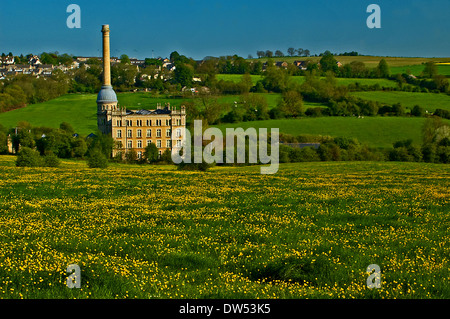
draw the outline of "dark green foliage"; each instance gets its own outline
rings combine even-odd
[[[394,148],[388,152],[388,158],[390,161],[413,162],[418,162],[422,161],[422,157],[423,157],[421,149],[414,145],[413,144],[412,140],[406,140],[402,141],[399,141],[393,144]]]
[[[55,154],[51,153],[49,154],[44,156],[43,159],[43,165],[46,167],[59,167],[60,165],[60,161],[58,157]]]
[[[90,152],[88,159],[88,166],[91,168],[101,168],[103,169],[108,167],[108,160],[106,156],[99,150],[95,149]]]
[[[333,72],[335,75],[338,74],[339,70],[339,68],[337,64],[337,61],[332,54],[328,51],[326,51],[320,61],[320,67],[323,73],[324,72],[325,73],[329,71]]]
[[[154,143],[150,143],[150,144],[146,146],[144,153],[144,157],[147,161],[149,163],[155,163],[158,161],[159,157],[158,149]]]
[[[436,150],[436,156],[439,162],[440,163],[449,164],[450,162],[450,146],[438,146]]]
[[[130,164],[134,164],[136,163],[138,158],[135,150],[131,149],[132,150],[128,150],[125,154],[125,159],[126,163]]]
[[[450,119],[450,111],[441,109],[436,109],[434,113],[434,115],[442,118],[449,119]]]
[[[172,153],[170,149],[168,149],[164,151],[161,156],[160,161],[161,164],[173,164],[172,157]]]
[[[19,150],[16,162],[16,166],[21,167],[39,167],[43,165],[43,161],[38,151],[35,150],[28,147],[21,147],[20,152]]]
[[[411,115],[413,116],[420,117],[424,115],[424,111],[423,108],[418,105],[415,105],[411,111]]]

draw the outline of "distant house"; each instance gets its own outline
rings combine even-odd
[[[145,67],[145,60],[140,60],[135,58],[131,58],[130,60],[131,64],[139,67]]]
[[[342,67],[343,65],[341,62],[337,61],[337,63],[336,63],[338,67]]]
[[[30,57],[28,63],[29,61],[29,64],[33,66],[37,66],[42,64],[39,57],[40,56],[34,55]]]
[[[284,61],[278,61],[280,62],[276,62],[275,65],[276,67],[281,68],[286,68],[288,67],[288,63]]]
[[[170,71],[174,71],[176,69],[175,65],[169,62],[166,62],[163,64],[163,68],[165,68]]]
[[[304,61],[296,60],[298,61],[294,61],[293,64],[297,67],[302,70],[306,70],[308,65],[310,61]]]
[[[13,56],[4,56],[6,57],[1,57],[0,60],[1,58],[1,63],[4,64],[9,65],[13,65],[15,64],[15,60]]]

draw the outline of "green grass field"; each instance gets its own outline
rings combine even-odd
[[[354,84],[358,82],[358,83],[362,85],[373,85],[378,84],[382,87],[398,87],[397,82],[385,79],[376,79],[354,78],[336,78],[337,84],[347,86],[350,84]],[[242,79],[242,75],[236,74],[220,74],[216,75],[217,80],[232,81],[236,83],[240,82]],[[305,76],[294,76],[290,79],[295,83],[302,84],[305,80]],[[263,78],[261,75],[251,75],[253,85]]]
[[[323,117],[321,118],[311,118],[249,122],[223,125],[218,125],[222,129],[229,127],[241,127],[245,128],[252,127],[280,128],[280,132],[296,135],[304,134],[340,136],[353,137],[374,147],[389,147],[396,141],[410,138],[419,144],[421,140],[421,128],[425,118],[367,117],[363,119],[339,117]],[[96,95],[90,94],[88,95],[67,95],[48,102],[32,105],[22,109],[0,114],[0,124],[6,127],[14,127],[20,121],[28,121],[34,126],[58,127],[61,122],[69,122],[79,134],[86,135],[96,131]],[[143,93],[124,93],[119,95],[120,104],[144,108],[155,108],[157,102],[163,103],[169,102],[173,105],[181,105],[185,99],[172,99],[165,97],[153,97],[149,94]],[[276,105],[280,98],[280,94],[263,94],[268,101],[270,109]],[[240,98],[237,96],[225,96],[220,98],[218,102],[227,103],[231,105]],[[305,102],[305,109],[309,107],[321,107],[321,104]],[[443,95],[430,94],[434,97],[446,97]],[[383,92],[363,92],[367,93],[385,93]]]
[[[357,61],[365,63],[367,67],[371,68],[376,67],[379,63],[381,59],[385,59],[390,67],[400,67],[416,65],[421,65],[424,63],[431,61],[436,63],[443,62],[450,62],[450,57],[442,58],[433,58],[411,57],[391,57],[369,56],[335,56],[335,59],[343,64],[347,64],[353,61]],[[275,61],[285,61],[289,63],[298,60],[309,60],[315,62],[319,62],[322,57],[282,57],[278,58],[274,57],[272,59]],[[262,62],[266,62],[268,58],[257,59]]]
[[[291,298],[450,298],[449,272],[450,172],[448,165],[416,163],[310,163],[281,165],[276,175],[261,175],[258,167],[217,167],[205,173],[176,171],[173,166],[144,166],[116,164],[105,170],[88,169],[85,162],[64,161],[61,168],[16,168],[12,156],[0,156],[0,298],[103,298],[140,298],[144,299],[169,298],[238,298],[242,299]],[[66,269],[72,263],[81,267],[81,289],[66,288]],[[368,289],[366,267],[375,263],[381,267],[381,289]]]
[[[422,140],[422,135],[421,130],[426,118],[390,117],[366,117],[362,118],[352,117],[321,117],[315,118],[287,119],[247,122],[232,124],[224,124],[215,126],[225,132],[226,128],[234,128],[241,127],[245,129],[250,127],[259,128],[279,128],[280,132],[297,136],[302,134],[341,137],[356,138],[361,142],[373,147],[386,148],[392,147],[393,143],[401,140],[412,139],[414,143],[421,144]]]
[[[424,69],[424,65],[406,65],[408,66],[403,66],[391,67],[390,70],[391,74],[398,74],[398,73],[402,74],[404,73],[408,74],[412,74],[416,76],[420,76]],[[450,65],[439,65],[437,66],[439,74],[447,76],[450,76]]]
[[[396,91],[369,91],[365,92],[354,92],[350,94],[359,97],[363,99],[377,101],[391,105],[397,103],[402,103],[406,107],[411,109],[416,105],[421,106],[424,110],[428,110],[429,112],[433,112],[438,109],[450,110],[450,95],[445,94],[425,93],[419,93]]]

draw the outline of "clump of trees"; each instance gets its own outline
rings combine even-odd
[[[7,134],[12,137],[12,144],[15,151],[18,156],[18,166],[47,166],[56,167],[60,164],[58,159],[90,159],[89,163],[90,167],[92,158],[98,163],[105,158],[107,162],[110,158],[115,142],[111,137],[98,132],[96,135],[92,134],[88,137],[84,137],[76,134],[73,128],[70,124],[65,122],[61,123],[59,128],[37,127],[33,127],[27,122],[19,122],[16,129],[12,129],[6,132],[0,126],[0,139],[6,139]],[[4,148],[1,146],[2,153],[6,153]],[[102,154],[99,160],[99,154]]]
[[[360,143],[357,139],[342,137],[316,136],[301,135],[296,137],[288,134],[280,134],[280,141],[284,142],[280,146],[280,163],[308,162],[323,161],[381,161],[385,160],[385,156],[382,151],[372,148],[367,145]],[[315,143],[319,145],[315,147],[311,146],[301,147],[299,143],[306,143],[308,144]]]

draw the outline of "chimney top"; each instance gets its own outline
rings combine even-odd
[[[108,24],[104,25],[102,27],[102,32],[106,32],[110,31],[109,26]]]

